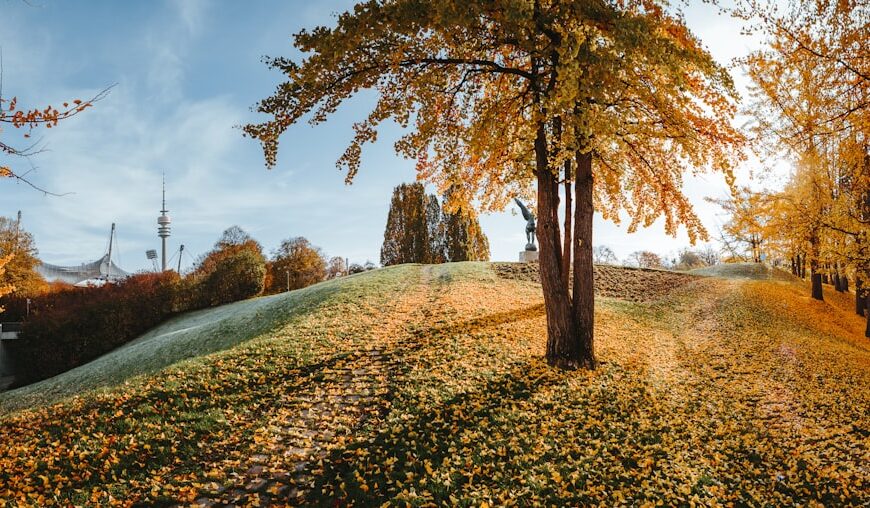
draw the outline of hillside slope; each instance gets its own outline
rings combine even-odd
[[[803,283],[772,280],[693,278],[645,303],[602,297],[596,302],[596,349],[602,365],[594,372],[558,372],[544,365],[545,326],[539,284],[499,275],[485,262],[436,266],[404,265],[351,278],[307,310],[289,314],[285,323],[226,350],[182,362],[153,375],[140,376],[126,384],[46,408],[16,412],[1,421],[0,440],[11,445],[0,450],[0,498],[38,504],[109,504],[111,500],[167,505],[177,502],[335,504],[332,502],[490,505],[547,503],[557,505],[643,503],[860,504],[870,503],[870,394],[870,344],[863,336],[863,321],[833,294],[826,303],[809,300]]]
[[[275,328],[300,312],[311,312],[317,306],[328,302],[330,295],[342,288],[350,279],[341,279],[324,283],[297,291],[241,301],[218,307],[185,313],[161,324],[135,340],[89,363],[54,377],[11,391],[0,393],[0,414],[15,410],[57,401],[92,389],[112,386],[138,375],[152,373],[184,359],[196,357],[231,347]]]

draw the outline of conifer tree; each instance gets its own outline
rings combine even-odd
[[[448,262],[489,259],[489,244],[479,225],[476,214],[471,206],[455,197],[450,189],[444,197],[445,208],[452,207],[452,211],[442,210],[442,205],[434,194],[427,195],[421,183],[399,185],[394,190],[381,251],[381,264],[385,266],[404,263],[418,263],[435,264]]]
[[[475,210],[466,202],[451,203],[454,192],[452,188],[446,192],[444,199],[443,228],[446,238],[446,257],[449,262],[466,261],[485,261],[489,260],[490,255],[488,238],[482,232]],[[453,211],[448,210],[452,205]]]
[[[437,225],[440,221],[440,209],[435,201],[435,210],[426,195],[423,185],[419,183],[398,185],[394,190],[387,221],[381,253],[381,265],[386,266],[405,263],[430,263],[442,258]],[[434,227],[429,226],[434,221]]]
[[[444,219],[447,217],[442,213],[441,206],[436,196],[432,194],[425,197],[426,205],[426,223],[428,238],[428,252],[427,256],[423,262],[430,264],[444,263],[449,260],[447,257],[447,251],[449,239],[445,227]]]

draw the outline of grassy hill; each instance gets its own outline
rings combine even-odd
[[[546,338],[540,287],[524,265],[462,263],[436,266],[403,265],[326,283],[299,291],[180,317],[92,364],[1,399],[7,414],[1,421],[0,499],[32,505],[134,503],[171,505],[177,502],[333,504],[331,500],[369,504],[527,505],[740,503],[745,504],[865,504],[870,502],[870,395],[870,344],[847,296],[826,292],[826,303],[809,300],[804,283],[789,278],[746,267],[702,277],[598,267],[596,314],[596,349],[602,366],[594,372],[558,372],[547,367],[541,358]],[[82,389],[98,387],[79,396],[48,405]]]

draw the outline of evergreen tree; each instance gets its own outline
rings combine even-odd
[[[490,255],[488,239],[482,232],[475,211],[465,202],[453,203],[453,211],[448,211],[450,203],[454,197],[452,189],[448,189],[444,199],[445,203],[445,210],[443,214],[443,227],[445,234],[445,248],[447,260],[451,262],[464,261],[488,261]]]
[[[438,243],[437,224],[440,220],[440,209],[436,199],[433,207],[431,201],[426,195],[423,185],[419,183],[399,185],[394,189],[381,251],[381,265],[386,266],[405,263],[431,263],[440,257]],[[429,221],[435,221],[432,228]]]
[[[426,196],[426,214],[428,241],[428,253],[427,257],[423,262],[430,264],[434,264],[443,263],[449,260],[447,252],[449,239],[448,240],[445,224],[446,214],[442,213],[441,206],[435,194]]]
[[[404,263],[418,263],[435,264],[447,262],[489,259],[489,244],[479,225],[476,214],[470,205],[462,201],[452,203],[453,211],[443,211],[438,199],[434,194],[426,195],[422,183],[401,184],[394,189],[381,252],[381,264],[385,266]],[[456,200],[449,189],[444,201]]]

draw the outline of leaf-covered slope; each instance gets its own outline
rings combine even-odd
[[[179,361],[225,349],[250,339],[282,324],[299,312],[309,312],[328,299],[330,294],[340,289],[348,281],[344,279],[324,283],[301,290],[232,303],[215,308],[186,313],[161,324],[137,339],[89,363],[56,376],[13,391],[0,393],[0,414],[13,410],[53,402],[91,389],[112,386],[138,375],[152,373]]]
[[[785,271],[775,268],[770,267],[762,263],[725,263],[696,269],[689,271],[690,274],[705,276],[712,276],[733,279],[768,280],[777,280],[787,282],[792,281],[796,281],[797,279]]]
[[[662,299],[647,304],[600,297],[596,307],[596,346],[602,365],[594,372],[560,372],[547,367],[541,359],[546,337],[539,285],[495,276],[487,263],[464,263],[444,266],[405,265],[351,279],[311,311],[292,315],[286,325],[228,350],[189,361],[115,389],[42,410],[18,412],[0,425],[0,441],[14,444],[0,451],[0,499],[29,499],[30,504],[136,502],[155,504],[199,499],[225,503],[362,504],[481,504],[570,505],[662,502],[666,505],[715,502],[745,504],[867,504],[870,475],[866,469],[870,431],[870,343],[861,336],[863,322],[833,295],[826,295],[833,304],[811,301],[800,283],[703,278],[684,285]]]

